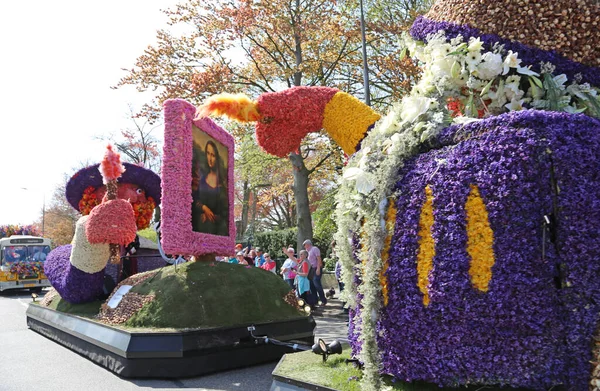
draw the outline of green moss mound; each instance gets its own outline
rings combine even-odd
[[[220,262],[189,262],[182,265],[166,267],[156,272],[156,275],[135,286],[131,291],[143,295],[155,295],[154,300],[146,305],[126,322],[125,326],[139,328],[165,328],[188,329],[223,327],[233,327],[246,324],[288,320],[306,316],[301,314],[297,309],[284,301],[284,296],[290,292],[289,286],[280,278],[272,273],[256,268]]]
[[[89,318],[92,318],[98,314],[100,310],[100,307],[103,301],[95,301],[87,303],[81,304],[74,304],[62,299],[58,294],[54,298],[47,307],[55,310],[73,315]]]

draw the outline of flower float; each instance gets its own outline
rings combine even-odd
[[[32,225],[7,225],[0,225],[0,238],[7,237],[14,235],[24,235],[39,236],[42,234],[37,227]]]
[[[52,285],[65,300],[74,303],[83,303],[97,299],[102,295],[105,269],[111,253],[110,245],[126,245],[135,239],[136,231],[149,227],[151,213],[161,196],[160,177],[151,171],[132,164],[120,162],[120,158],[109,145],[100,170],[98,164],[82,169],[73,176],[66,185],[66,196],[69,203],[84,215],[77,221],[72,244],[58,247],[49,253],[44,264],[44,271]]]
[[[591,348],[600,310],[600,207],[600,102],[598,95],[600,76],[597,41],[600,37],[600,6],[591,0],[565,1],[468,1],[438,0],[428,15],[418,19],[402,41],[407,54],[417,59],[424,72],[412,92],[380,119],[360,102],[330,89],[301,87],[261,95],[254,104],[257,140],[266,151],[281,156],[296,150],[304,133],[326,129],[351,157],[345,169],[337,199],[337,252],[343,262],[343,281],[352,319],[349,329],[353,351],[364,364],[363,390],[381,390],[380,373],[407,381],[421,380],[447,387],[474,384],[547,389],[562,383],[568,390],[583,390],[596,382]],[[198,110],[203,116],[212,110],[207,103]]]

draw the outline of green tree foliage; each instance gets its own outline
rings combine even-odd
[[[293,246],[296,241],[297,232],[297,228],[290,228],[290,229],[271,231],[263,232],[256,235],[253,245],[255,247],[260,247],[264,252],[268,252],[273,259],[280,258],[284,258],[285,256],[282,252],[282,248],[286,248],[291,245]]]

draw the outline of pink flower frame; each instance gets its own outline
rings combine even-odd
[[[234,141],[231,135],[208,118],[194,120],[196,109],[193,105],[183,99],[171,99],[164,102],[164,113],[165,123],[162,174],[161,231],[161,244],[166,253],[172,254],[201,256],[210,254],[219,255],[233,255],[235,243],[235,229],[233,209],[234,191],[234,179],[233,175],[234,159]],[[228,151],[228,165],[227,169],[229,214],[228,229],[229,236],[225,236],[196,232],[192,229],[192,197],[191,186],[192,180],[193,132],[193,125],[225,146]]]

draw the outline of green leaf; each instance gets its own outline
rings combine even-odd
[[[472,118],[476,118],[476,115],[477,111],[474,104],[474,97],[472,91],[469,96],[468,100],[465,106],[465,115]]]
[[[561,94],[557,85],[551,74],[544,74],[543,88],[546,90],[546,94],[548,102],[548,109],[552,111],[560,111],[560,100]]]
[[[586,97],[591,107],[595,113],[594,114],[595,117],[600,117],[600,103],[597,97],[595,97],[588,92],[584,93]]]
[[[454,61],[454,62],[451,69],[451,76],[455,79],[457,79],[460,75],[461,66],[460,65],[458,61]]]
[[[533,79],[534,84],[538,87],[542,89],[543,89],[543,84],[541,80],[537,77],[532,75],[530,77],[529,75],[530,83]]]
[[[462,55],[465,53],[467,46],[467,44],[463,42],[452,52],[448,54],[448,56],[455,55]]]
[[[480,96],[482,96],[486,94],[490,89],[492,85],[495,80],[495,78],[491,80],[490,81],[490,82],[486,84],[486,85],[482,90],[480,94]]]
[[[420,122],[419,122],[414,126],[413,131],[415,132],[419,132],[426,123],[422,121]]]
[[[404,47],[401,52],[400,55],[400,59],[401,61],[405,59],[408,51],[408,48],[406,47]]]

